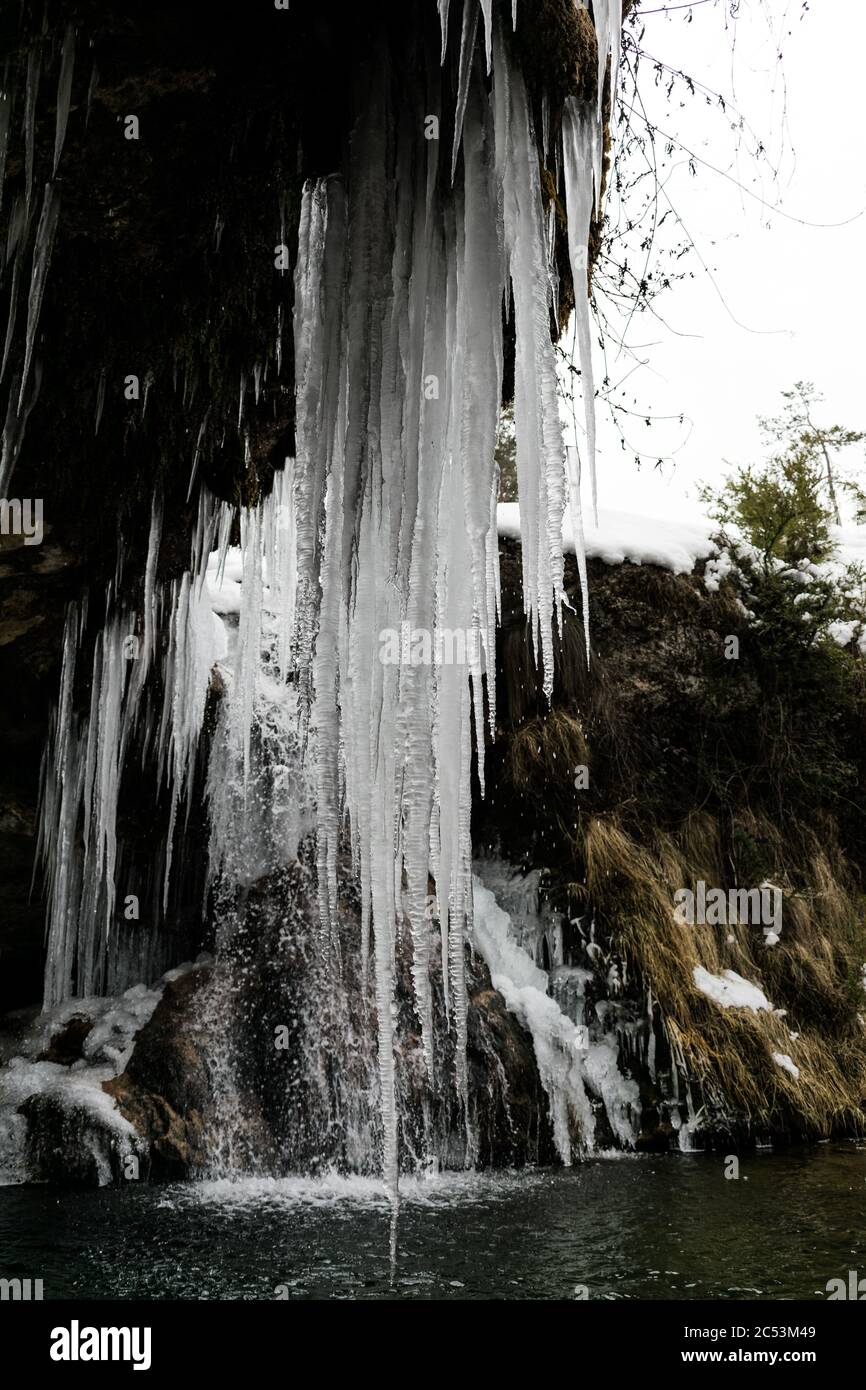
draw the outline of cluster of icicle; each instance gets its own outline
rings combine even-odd
[[[564,450],[550,322],[555,290],[535,134],[526,89],[488,0],[464,0],[452,182],[442,177],[437,141],[425,140],[424,96],[390,128],[388,73],[372,70],[352,138],[347,176],[311,182],[303,192],[295,286],[296,457],[292,466],[290,552],[269,545],[271,567],[291,565],[292,574],[270,579],[270,618],[281,630],[278,668],[295,685],[299,746],[315,749],[319,903],[323,941],[337,938],[338,854],[347,825],[361,892],[363,948],[374,970],[386,1181],[396,1200],[399,1159],[395,1069],[396,959],[403,923],[410,923],[414,990],[428,1072],[434,1074],[430,879],[435,884],[445,1002],[456,1034],[457,1090],[467,1100],[465,947],[472,930],[470,814],[473,735],[478,779],[484,785],[484,728],[495,724],[495,630],[499,614],[495,441],[502,389],[504,303],[513,319],[516,346],[514,403],[525,606],[547,693],[552,690],[555,632],[563,597],[562,520],[569,502],[577,538],[581,536],[579,478]],[[191,575],[158,593],[153,582],[159,516],[155,513],[144,599],[144,662],[132,667],[117,656],[132,615],[116,612],[97,645],[90,717],[75,723],[70,701],[79,617],[70,615],[53,759],[47,771],[43,831],[52,877],[48,1001],[70,992],[76,939],[75,989],[84,992],[114,911],[115,811],[127,742],[140,722],[171,790],[173,817],[191,778],[207,690],[208,652],[200,606],[208,548],[226,544],[230,513],[218,514],[203,501]],[[568,102],[557,158],[565,187],[591,460],[593,451],[590,331],[585,293],[587,239],[601,170],[600,100],[597,112]],[[262,527],[275,512],[267,505],[244,518],[244,601],[232,698],[243,766],[248,769],[261,631],[244,633],[244,612],[262,612],[247,596],[262,586]],[[473,634],[468,665],[383,662],[382,634],[404,625],[430,634],[432,651],[444,630]],[[166,631],[162,708],[143,715],[141,693],[158,628]],[[620,5],[596,0],[600,76],[618,42]],[[84,860],[73,874],[72,840],[84,824]],[[444,53],[449,5],[439,0]]]
[[[5,218],[6,234],[0,241],[0,293],[7,303],[7,319],[0,352],[0,385],[6,405],[0,406],[0,496],[4,496],[22,446],[27,421],[40,390],[41,364],[36,353],[37,333],[58,222],[60,198],[57,175],[65,140],[71,102],[75,52],[75,33],[71,24],[59,35],[40,34],[21,61],[8,58],[0,83],[0,211],[10,150],[17,154],[19,132],[24,172],[23,184]],[[40,85],[52,67],[56,69],[56,87],[52,85],[55,113],[53,160],[42,188],[37,183],[36,130]]]
[[[457,1035],[457,1087],[465,1102],[467,1008],[463,960],[472,918],[470,821],[473,717],[477,774],[484,792],[484,724],[495,725],[495,636],[499,599],[494,447],[502,382],[502,305],[509,301],[516,339],[514,408],[525,608],[548,694],[553,684],[554,630],[563,596],[562,527],[568,476],[559,415],[555,357],[550,334],[551,286],[537,148],[525,86],[487,3],[482,5],[490,96],[479,71],[476,37],[479,6],[470,0],[464,5],[455,147],[462,148],[462,176],[449,191],[439,186],[436,144],[419,160],[419,129],[398,132],[394,246],[381,236],[383,195],[389,186],[388,145],[375,90],[354,132],[349,173],[350,207],[342,181],[330,178],[304,190],[296,293],[299,663],[315,694],[310,714],[317,733],[320,915],[335,925],[338,851],[344,810],[348,812],[362,891],[362,932],[373,939],[386,1180],[395,1192],[398,1167],[394,1064],[394,963],[399,923],[408,918],[412,939],[412,973],[425,1057],[433,1075],[428,877],[435,881],[444,993]],[[589,382],[589,329],[584,287],[590,215],[600,176],[600,108],[588,116],[571,103],[563,132],[564,181],[586,377]],[[475,632],[470,665],[382,664],[380,634],[406,624],[436,637],[442,629]],[[579,483],[571,495],[579,535]],[[603,64],[612,39],[606,17]],[[448,7],[442,2],[443,49]]]
[[[204,587],[208,549],[215,542],[218,511],[213,499],[202,493],[189,571],[167,585],[155,582],[162,529],[162,507],[154,502],[140,606],[137,612],[116,598],[123,558],[106,597],[106,620],[96,637],[91,664],[83,679],[90,692],[89,711],[82,716],[75,708],[76,679],[89,616],[87,599],[69,605],[64,629],[60,694],[52,719],[43,770],[39,838],[47,878],[48,942],[44,1002],[48,1008],[75,994],[82,997],[112,993],[163,968],[146,929],[123,933],[117,931],[118,897],[132,892],[143,901],[167,896],[177,810],[191,788],[212,668],[222,652]],[[170,796],[170,829],[146,882],[124,862],[116,827],[122,777],[140,779],[151,766],[157,770],[152,795],[164,784]]]

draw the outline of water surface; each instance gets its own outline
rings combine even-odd
[[[594,1160],[570,1170],[540,1170],[498,1175],[448,1175],[404,1184],[396,1267],[390,1270],[388,1204],[378,1181],[349,1178],[262,1180],[68,1192],[34,1186],[0,1188],[0,1277],[42,1278],[46,1298],[128,1299],[563,1299],[585,1285],[590,1299],[826,1299],[826,1282],[853,1269],[866,1276],[866,1148],[839,1144],[805,1151],[757,1154],[741,1159],[739,1180],[726,1179],[722,1155],[619,1156]]]

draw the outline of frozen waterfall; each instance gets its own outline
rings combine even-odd
[[[209,813],[209,885],[239,883],[297,855],[303,837],[315,832],[320,949],[338,956],[338,880],[347,854],[359,881],[363,964],[374,989],[385,1179],[395,1199],[399,1166],[396,972],[407,922],[415,1004],[429,1076],[436,1065],[431,977],[439,970],[453,1040],[453,1085],[467,1114],[465,961],[473,920],[470,824],[473,760],[483,789],[485,728],[495,724],[494,659],[499,600],[495,440],[503,386],[503,305],[515,337],[514,395],[525,608],[548,695],[552,689],[556,634],[563,593],[562,523],[565,507],[581,508],[576,468],[567,468],[558,404],[547,229],[531,100],[500,21],[502,7],[466,0],[462,11],[439,0],[444,58],[455,50],[458,78],[451,146],[443,152],[429,114],[449,90],[437,55],[427,62],[426,85],[395,98],[385,60],[360,71],[347,168],[304,187],[294,279],[295,451],[267,498],[238,515],[202,489],[189,569],[181,578],[157,583],[162,511],[155,502],[145,581],[137,608],[109,591],[92,658],[89,712],[75,713],[74,690],[94,601],[69,609],[59,703],[44,771],[42,846],[49,873],[49,951],[45,1003],[108,991],[168,965],[144,922],[132,937],[121,922],[128,881],[118,837],[118,801],[124,777],[151,778],[166,799],[169,826],[146,887],[154,916],[165,924],[183,862],[185,827],[194,785],[202,786]],[[566,107],[557,157],[567,198],[591,468],[594,473],[586,243],[601,176],[601,109],[579,109],[572,98]],[[36,236],[28,318],[38,317],[57,211],[49,184]],[[619,43],[619,5],[595,5],[601,75]],[[572,1101],[591,1130],[591,1116],[574,1083]],[[389,658],[388,634],[400,634],[398,659]],[[217,706],[214,728],[203,738],[210,701]],[[31,364],[28,351],[18,391],[23,397]],[[66,117],[58,104],[57,157]]]

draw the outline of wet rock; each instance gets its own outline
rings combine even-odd
[[[500,1167],[520,1165],[527,1162],[545,1164],[558,1162],[549,1115],[548,1100],[540,1079],[531,1035],[507,1009],[503,996],[492,987],[487,966],[474,954],[471,958],[469,981],[468,1060],[471,1090],[476,1095],[476,1116],[481,1128],[479,1162],[484,1166]],[[501,1090],[491,1085],[491,1066],[500,1070],[506,1084]]]
[[[78,1102],[64,1091],[50,1090],[29,1097],[20,1108],[27,1122],[27,1174],[30,1181],[54,1183],[67,1187],[92,1187],[106,1185],[121,1176],[123,1155],[130,1150],[133,1137],[117,1119],[108,1105],[101,1103],[95,1090],[91,1099],[83,1090]]]
[[[158,1181],[182,1178],[208,1166],[207,1130],[212,1117],[212,1087],[207,1058],[207,1040],[199,1022],[196,1003],[200,991],[206,986],[211,972],[205,966],[168,983],[151,1018],[137,1036],[135,1046],[125,1072],[104,1084],[103,1090],[115,1100],[122,1116],[131,1123],[144,1145],[145,1155],[142,1176]]]
[[[272,1174],[337,1166],[378,1172],[378,1105],[372,1030],[360,1051],[349,1037],[317,1037],[318,1055],[310,1054],[311,1040],[302,1021],[294,1019],[288,1051],[273,1048],[274,1029],[289,1013],[292,988],[302,974],[305,954],[295,941],[294,972],[288,969],[284,940],[280,973],[258,971],[248,953],[281,954],[278,942],[254,933],[219,970],[206,966],[169,983],[149,1022],[141,1029],[125,1072],[102,1086],[137,1135],[142,1180],[170,1181],[228,1168]],[[468,959],[470,1124],[476,1143],[475,1162],[484,1168],[556,1161],[553,1139],[531,1037],[507,1009],[483,962],[473,955]],[[453,1082],[453,1060],[440,1033],[441,1079],[429,1116],[441,1161],[460,1169],[467,1160],[462,1112]],[[404,1124],[422,1113],[426,1081],[420,1061],[420,1039],[411,1027],[411,1001],[405,996],[400,1005],[408,1026],[401,1028],[401,1096]],[[337,1062],[331,1109],[310,1080]],[[343,1031],[364,1016],[360,992],[353,993],[337,1026]],[[40,1112],[39,1122],[45,1149],[60,1122]],[[347,1088],[361,1101],[349,1120],[342,1111]],[[406,1139],[420,1153],[425,1135],[407,1132]],[[231,1115],[219,1110],[227,1086],[230,1090]],[[358,1114],[370,1123],[360,1142],[348,1129],[365,1131]],[[74,1181],[96,1170],[80,1163]],[[231,1078],[226,1080],[225,1046],[231,1054]]]
[[[51,1039],[49,1046],[39,1055],[38,1060],[58,1063],[67,1066],[82,1058],[84,1042],[93,1028],[93,1019],[83,1014],[73,1014]]]
[[[186,1105],[180,1112],[174,1109],[164,1097],[153,1093],[133,1081],[126,1073],[104,1084],[104,1089],[116,1102],[121,1113],[133,1126],[139,1137],[144,1141],[145,1153],[140,1175],[144,1180],[159,1181],[180,1180],[201,1171],[206,1165],[208,1149],[205,1140],[205,1123],[201,1112]]]

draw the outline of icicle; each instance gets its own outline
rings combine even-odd
[[[11,118],[12,94],[9,89],[0,91],[0,209],[2,205],[8,150],[9,133]]]
[[[208,407],[202,420],[198,430],[191,469],[187,495],[187,503],[191,499],[193,488],[197,475],[201,449],[210,412],[210,407]]]
[[[139,730],[142,761],[146,760],[158,730],[159,764],[169,784],[172,831],[181,798],[188,792],[203,720],[210,670],[216,655],[214,618],[197,580],[191,583],[189,574],[169,588],[169,641],[162,674],[164,693],[162,717],[148,700],[147,678],[157,656],[156,630],[163,603],[155,582],[162,521],[162,505],[154,499],[143,588],[143,634],[138,650],[130,650],[135,615],[115,599],[117,584],[110,582],[106,596],[106,620],[94,643],[89,712],[80,720],[73,716],[72,699],[77,647],[86,632],[87,602],[69,610],[65,632],[60,700],[45,756],[39,844],[47,873],[49,946],[46,968],[46,1004],[69,996],[105,993],[109,969],[131,969],[135,980],[150,949],[144,936],[136,935],[136,944],[108,947],[115,934],[115,890],[123,854],[116,835],[120,789],[133,734]],[[164,859],[166,892],[172,857],[170,832]]]
[[[25,103],[24,107],[23,124],[25,151],[25,198],[29,206],[33,188],[36,109],[41,64],[40,51],[35,45],[29,50],[27,64]]]
[[[64,143],[70,107],[75,53],[75,41],[74,30],[71,25],[67,29],[63,40],[61,66],[58,88],[56,110],[56,125],[53,170],[53,175],[56,175]]]
[[[98,71],[95,60],[92,66],[86,97],[86,106],[85,125],[88,126],[89,122],[93,98],[98,82]]]
[[[14,202],[7,233],[6,266],[12,261],[12,276],[9,297],[9,305],[2,361],[0,365],[0,381],[5,377],[17,316],[18,294],[23,256],[23,242],[26,235],[27,221],[26,208],[23,198],[19,196]],[[10,392],[10,405],[14,397],[14,393]]]
[[[31,364],[38,322],[59,214],[59,196],[53,183],[49,182],[45,187],[43,203],[36,234],[28,306],[25,353],[18,398],[18,412],[22,410]]]
[[[164,676],[164,696],[159,741],[159,760],[164,779],[170,790],[170,813],[166,840],[162,900],[164,913],[168,909],[170,879],[173,861],[174,834],[180,801],[189,788],[213,659],[213,635],[210,609],[187,572],[172,588],[172,614]]]
[[[590,181],[593,137],[589,119],[572,97],[567,99],[563,115],[563,151],[567,214],[569,230],[569,253],[574,291],[575,314],[581,369],[581,384],[584,406],[593,508],[597,526],[596,434],[590,312],[587,288],[587,250],[592,208]]]
[[[570,512],[575,549],[575,553],[581,589],[582,616],[587,664],[590,660],[588,585],[581,500],[580,493],[580,464],[576,447],[566,447],[566,464],[568,479]]]
[[[611,124],[615,101],[620,49],[620,38],[622,27],[622,0],[593,0],[593,11],[598,43],[598,78],[597,117],[600,125],[602,116],[603,92],[608,60],[611,68]]]
[[[243,425],[245,402],[246,388],[246,373],[241,370],[240,378],[238,420],[237,423],[238,432],[240,433]]]
[[[464,0],[464,8],[460,52],[458,92],[455,114],[455,124],[452,151],[451,178],[454,182],[461,140],[476,40],[478,13],[477,0]]]
[[[480,0],[480,4],[484,19],[486,68],[488,75],[491,71],[492,55],[493,22],[492,9],[492,0]]]
[[[497,36],[494,70],[494,99],[497,162],[502,172],[504,200],[504,231],[513,293],[516,337],[515,392],[518,491],[520,506],[524,605],[531,621],[534,646],[540,650],[544,690],[549,699],[553,686],[553,620],[562,598],[561,524],[564,507],[565,460],[558,410],[556,366],[549,328],[549,297],[541,191],[536,149],[522,76],[509,68],[501,37]]]
[[[100,373],[97,388],[95,418],[94,434],[98,435],[102,417],[104,406],[106,383],[106,369],[103,367]]]
[[[334,458],[343,452],[343,377],[340,369],[339,346],[345,266],[346,212],[342,181],[334,179],[305,187],[302,203],[298,260],[295,273],[296,423],[297,461],[293,479],[297,520],[297,641],[302,680],[302,698],[308,707],[314,680],[319,696],[314,713],[319,753],[318,774],[319,796],[319,903],[323,924],[330,934],[336,923],[336,867],[340,833],[339,729],[337,675],[337,648],[343,593],[340,559],[343,549],[343,481],[335,469],[326,483]],[[325,558],[319,575],[319,519],[325,506]]]
[[[137,693],[143,685],[155,655],[156,595],[156,575],[162,531],[163,512],[161,498],[155,494],[152,502],[150,527],[144,579],[142,604],[143,614],[143,638],[135,671],[135,688]]]
[[[447,49],[448,27],[448,19],[450,0],[437,0],[440,18],[441,36],[441,55],[440,62],[444,63]]]
[[[42,767],[42,788],[38,846],[38,854],[46,869],[48,904],[47,923],[48,945],[46,962],[45,1003],[47,1008],[72,993],[75,943],[74,931],[79,871],[75,836],[80,790],[79,782],[82,765],[77,734],[73,720],[73,694],[78,634],[77,613],[73,604],[67,610],[63,639],[60,694],[57,708],[52,717]]]
[[[547,267],[553,315],[558,322],[559,316],[559,279],[556,261],[557,227],[556,222],[556,208],[554,203],[551,199],[547,212]]]
[[[592,143],[592,165],[594,173],[595,205],[597,215],[601,214],[602,182],[602,169],[604,150],[603,109],[604,86],[608,63],[610,60],[610,117],[609,128],[613,130],[621,40],[622,20],[622,0],[593,0],[593,13],[597,39],[598,64],[597,69],[597,96],[594,139]]]

